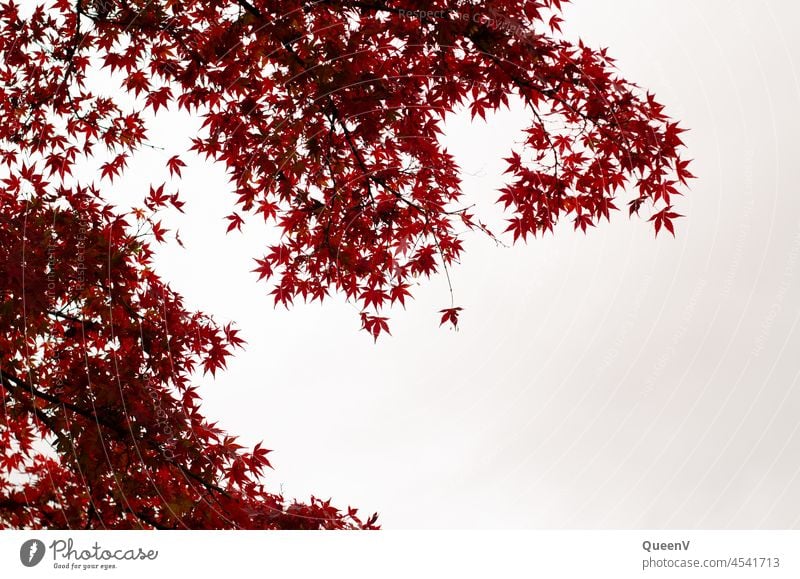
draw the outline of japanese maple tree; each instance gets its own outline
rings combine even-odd
[[[189,309],[152,266],[154,245],[170,239],[158,212],[184,205],[176,192],[155,181],[132,211],[114,207],[105,194],[125,172],[130,159],[159,136],[154,118],[168,110],[188,111],[204,122],[190,150],[227,169],[238,207],[223,226],[236,231],[247,219],[260,219],[281,232],[280,241],[254,256],[256,273],[267,282],[276,305],[337,295],[359,305],[361,326],[375,338],[390,330],[384,310],[407,299],[415,282],[454,265],[462,251],[461,231],[472,230],[517,241],[551,231],[562,217],[582,231],[611,216],[623,198],[631,215],[644,211],[656,230],[674,233],[672,201],[691,175],[680,153],[682,131],[652,96],[619,77],[607,52],[562,39],[559,0],[416,1],[404,0],[25,0],[0,2],[0,397],[3,403],[0,427],[0,524],[9,527],[128,528],[374,528],[377,520],[313,497],[302,503],[267,490],[268,451],[260,444],[249,450],[201,415],[196,385],[203,375],[219,371],[242,342],[235,329]],[[506,231],[493,231],[464,204],[458,165],[439,140],[447,114],[464,108],[482,118],[513,100],[524,102],[528,117],[524,141],[508,153],[508,179],[497,198],[508,213]],[[457,325],[461,307],[451,302],[436,314],[440,323]],[[164,167],[178,183],[187,165],[178,151]],[[90,80],[94,73],[118,80],[118,91],[98,90]],[[96,173],[79,168],[95,161]]]

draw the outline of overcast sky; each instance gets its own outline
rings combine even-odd
[[[608,527],[800,527],[799,346],[800,154],[800,43],[795,36],[800,10],[795,2],[709,1],[576,0],[566,10],[565,33],[597,47],[608,47],[623,76],[655,92],[670,114],[691,130],[685,137],[697,179],[676,208],[687,217],[676,224],[676,239],[653,235],[652,225],[619,215],[583,236],[566,224],[553,235],[507,250],[476,234],[467,236],[464,262],[452,271],[456,303],[465,308],[458,333],[439,327],[436,312],[450,303],[443,278],[421,285],[409,307],[391,312],[393,336],[374,343],[360,328],[356,309],[339,298],[286,311],[273,309],[267,287],[250,272],[270,233],[256,220],[242,232],[226,236],[224,218],[234,201],[221,168],[193,162],[181,188],[187,202],[186,215],[174,220],[187,249],[174,245],[158,250],[159,272],[197,308],[238,325],[249,344],[224,373],[202,385],[206,414],[251,444],[262,439],[274,452],[270,485],[300,499],[312,494],[380,513],[384,528]],[[461,164],[468,194],[491,213],[508,151],[528,119],[514,109],[473,125],[462,115],[449,121],[446,142]],[[174,155],[184,148],[192,125],[178,115],[161,119],[152,140]],[[129,177],[112,194],[121,202],[141,185]],[[153,151],[137,160],[141,178],[152,179]]]

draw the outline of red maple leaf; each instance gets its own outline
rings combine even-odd
[[[464,309],[460,307],[453,307],[440,310],[441,315],[440,326],[446,323],[450,323],[455,330],[458,326],[459,311],[460,312]]]
[[[179,178],[181,175],[181,168],[187,165],[180,159],[178,155],[176,155],[167,160],[167,166],[171,175],[177,175]]]

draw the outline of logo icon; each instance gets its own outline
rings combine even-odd
[[[37,539],[30,539],[23,543],[20,549],[20,559],[23,565],[27,567],[33,567],[40,563],[45,554],[45,546],[43,542]]]

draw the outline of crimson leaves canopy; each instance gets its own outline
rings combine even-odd
[[[278,228],[281,240],[256,258],[256,273],[267,280],[276,305],[340,294],[361,307],[361,326],[375,338],[390,329],[382,310],[409,297],[415,281],[451,267],[463,251],[459,230],[472,229],[518,241],[550,231],[562,217],[583,231],[611,215],[626,192],[629,214],[646,211],[656,230],[674,231],[672,201],[691,175],[681,154],[680,130],[655,99],[618,76],[607,53],[560,38],[560,0],[416,1],[406,0],[29,0],[0,2],[0,374],[0,524],[9,527],[130,528],[374,528],[376,521],[317,498],[302,504],[266,490],[267,449],[247,449],[200,414],[196,382],[205,373],[214,374],[243,342],[235,329],[189,309],[152,268],[152,244],[167,239],[157,213],[167,207],[182,208],[180,196],[153,182],[143,207],[123,212],[103,196],[157,129],[148,119],[169,108],[202,117],[203,129],[193,138],[191,150],[227,168],[239,207],[227,220],[229,232],[253,217]],[[521,99],[529,115],[524,141],[507,156],[508,178],[498,197],[507,214],[507,231],[492,232],[463,203],[458,166],[439,140],[446,114],[463,108],[480,117],[509,104],[509,98]],[[109,95],[93,88],[88,76],[99,69],[121,79],[121,91]],[[440,322],[456,325],[462,308],[452,303],[440,312]],[[179,153],[168,160],[166,169],[178,181],[186,165]],[[103,159],[89,180],[77,167],[86,159]]]

